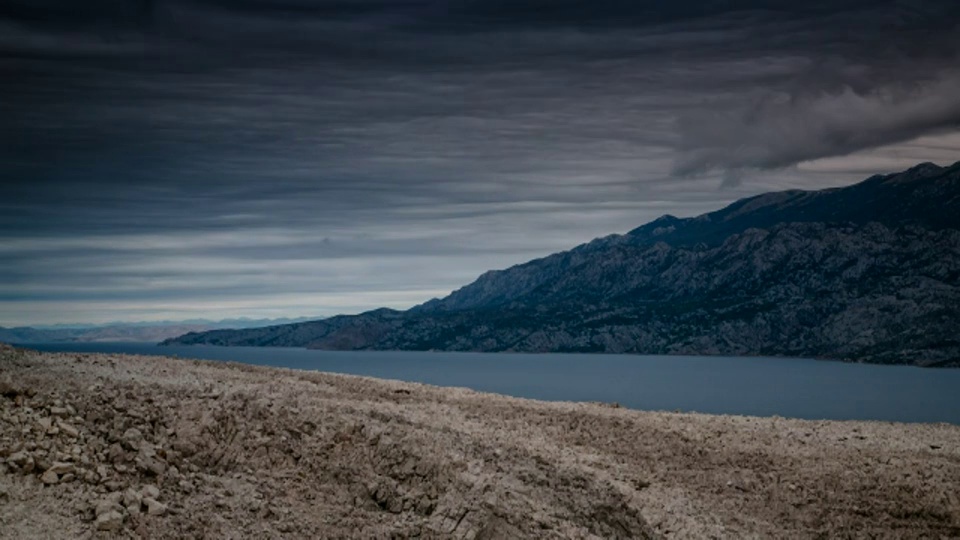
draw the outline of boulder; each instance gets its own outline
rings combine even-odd
[[[133,488],[129,488],[123,492],[123,501],[125,506],[129,508],[129,507],[134,506],[138,508],[141,504],[143,496]]]
[[[107,459],[112,463],[116,464],[121,463],[127,460],[127,454],[119,444],[114,444],[110,446],[107,455]]]
[[[167,510],[167,506],[159,502],[152,498],[147,497],[143,499],[143,503],[147,508],[147,514],[151,516],[161,516],[165,514]]]
[[[75,467],[72,463],[64,462],[54,462],[51,466],[46,472],[52,472],[56,474],[61,475],[75,472]]]
[[[160,491],[158,487],[151,484],[143,486],[140,491],[141,497],[147,497],[155,499],[158,499],[160,495]]]
[[[96,529],[100,531],[106,531],[115,532],[120,530],[123,526],[124,516],[119,512],[115,510],[111,510],[97,516],[95,523]]]
[[[21,467],[25,464],[30,456],[25,452],[21,451],[10,455],[7,459],[7,461]]]
[[[95,508],[95,513],[98,517],[104,514],[115,511],[120,512],[120,503],[123,499],[123,495],[120,491],[110,493],[101,499],[97,504]]]
[[[159,460],[151,458],[138,458],[137,463],[137,468],[143,472],[157,476],[162,475],[166,469],[166,465]]]
[[[79,437],[79,430],[75,427],[69,424],[61,422],[57,425],[63,433],[69,437],[74,439]]]
[[[49,485],[55,484],[59,482],[59,477],[57,473],[51,469],[50,468],[39,477],[42,483]]]
[[[130,450],[137,450],[142,442],[143,440],[143,436],[139,429],[131,428],[124,432],[121,439],[123,446]]]

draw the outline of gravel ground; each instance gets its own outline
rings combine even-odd
[[[37,353],[0,346],[0,537],[7,538],[723,538],[960,538],[960,426],[945,425],[818,421],[632,411],[605,404],[538,402],[470,391],[367,378],[224,363],[122,355]]]

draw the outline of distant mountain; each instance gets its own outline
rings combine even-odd
[[[42,329],[30,327],[0,328],[0,341],[11,343],[87,342],[158,342],[187,332],[209,330],[215,327],[204,325],[171,325],[149,326],[122,326],[104,326],[80,328]]]
[[[31,327],[0,328],[0,342],[15,343],[81,342],[158,342],[190,332],[199,332],[225,328],[240,329],[259,327],[274,324],[286,324],[312,320],[308,318],[254,319],[240,318],[215,321],[200,319],[184,321],[171,321],[116,323],[94,325],[68,324]]]
[[[491,273],[441,299],[434,299],[404,312],[382,309],[358,315],[250,330],[190,333],[165,343],[312,347],[326,349],[370,349],[800,356],[883,363],[960,366],[960,162],[946,169],[927,162],[897,174],[875,176],[853,186],[817,191],[784,191],[743,199],[715,212],[684,220],[667,215],[625,234],[605,237],[563,252]]]
[[[141,321],[119,321],[104,323],[65,323],[46,325],[32,325],[28,327],[19,327],[40,330],[79,330],[103,328],[142,327],[183,326],[208,326],[212,328],[250,328],[270,325],[294,323],[318,319],[318,317],[276,318],[267,318],[257,319],[246,317],[233,318],[216,320],[201,318],[178,320]]]

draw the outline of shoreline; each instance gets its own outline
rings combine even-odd
[[[79,346],[36,343],[33,348],[50,352],[64,351],[113,354],[138,354],[239,362],[249,364],[363,375],[445,386],[460,386],[498,394],[549,401],[617,402],[634,410],[782,417],[815,420],[873,420],[916,423],[948,422],[960,426],[960,395],[955,391],[960,383],[960,371],[935,371],[791,358],[638,356],[555,354],[426,353],[405,351],[328,351],[294,348],[191,346],[165,348],[150,344],[114,344]]]
[[[875,421],[832,421],[641,411],[595,403],[533,401],[459,388],[229,362],[99,353],[44,353],[0,348],[0,413],[0,525],[15,538],[104,536],[193,537],[209,536],[314,537],[426,536],[443,538],[740,537],[870,535],[901,537],[960,535],[960,427],[949,424],[903,424]],[[98,532],[109,513],[111,529]]]
[[[503,354],[537,356],[542,355],[562,355],[566,356],[591,355],[618,357],[630,356],[639,357],[696,358],[746,358],[782,360],[812,361],[856,365],[901,367],[909,367],[927,369],[960,369],[960,363],[955,360],[946,360],[926,364],[914,363],[888,363],[826,357],[810,357],[783,355],[736,354],[738,355],[665,353],[657,354],[593,352],[541,352],[519,351],[469,351],[459,350],[447,351],[434,349],[428,350],[398,349],[334,349],[303,347],[264,345],[225,345],[166,343],[167,339],[161,342],[141,341],[111,341],[74,341],[23,343],[13,343],[15,347],[29,348],[39,345],[93,345],[114,344],[153,345],[159,348],[174,346],[181,347],[231,349],[262,349],[268,351],[282,349],[310,351],[391,353],[456,354],[483,354],[498,355]]]

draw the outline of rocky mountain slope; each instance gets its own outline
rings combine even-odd
[[[682,220],[668,215],[623,235],[605,237],[566,251],[500,271],[489,272],[443,299],[435,299],[404,312],[383,309],[353,316],[249,330],[190,333],[167,343],[311,347],[315,348],[748,355],[784,355],[885,363],[960,366],[960,163],[947,168],[925,163],[898,174],[875,176],[853,186],[817,191],[785,191],[743,199],[715,212]]]
[[[0,346],[0,537],[12,539],[109,538],[343,538],[519,539],[672,538],[956,538],[960,533],[960,428],[954,425],[816,421],[631,411],[608,404],[539,402],[449,388],[312,372],[154,357],[66,353],[50,355]]]

